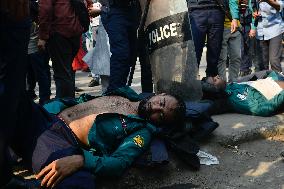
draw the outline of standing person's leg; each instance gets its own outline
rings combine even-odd
[[[7,157],[8,147],[7,137],[6,134],[8,133],[4,133],[1,129],[0,136],[0,154],[1,152],[0,159],[0,170],[1,168],[0,177],[0,187],[4,185],[10,181],[12,177],[12,172],[11,168],[9,164],[8,155]]]
[[[264,66],[262,58],[262,51],[260,45],[260,40],[259,40],[255,38],[255,55],[253,59],[253,62],[257,62],[255,63],[259,65],[259,71],[260,71],[264,70]]]
[[[251,54],[254,50],[254,46],[251,46],[249,35],[249,29],[247,25],[244,25],[242,29],[243,31],[241,41],[241,60],[240,71],[239,76],[243,77],[244,76],[251,74],[252,58]]]
[[[231,35],[229,41],[229,54],[230,58],[229,71],[229,76],[228,81],[231,82],[237,78],[239,74],[241,61],[241,33],[238,31],[237,31],[232,34]]]
[[[52,65],[54,72],[54,77],[56,88],[56,97],[58,98],[69,97],[74,97],[75,95],[75,74],[72,68],[72,64],[73,60],[78,50],[78,49],[75,54],[75,50],[73,49],[73,45],[69,38],[66,38],[61,35],[57,33],[54,33],[50,38],[48,42],[48,48],[50,56],[52,61]],[[78,36],[78,48],[79,48],[80,39]]]
[[[209,24],[207,39],[207,50],[206,59],[207,61],[206,76],[214,76],[218,75],[218,69],[217,67],[220,54],[222,46],[222,42],[224,27],[224,22],[225,16],[223,11],[219,9],[211,9],[207,11],[209,11],[208,18],[208,26]]]
[[[150,61],[149,56],[147,50],[146,44],[145,35],[139,35],[138,49],[140,66],[141,66],[141,80],[142,94],[143,92],[147,93],[151,93],[153,92],[153,88],[152,73]]]
[[[100,75],[102,88],[102,93],[105,93],[106,92],[109,85],[109,76],[105,75]]]
[[[27,168],[31,169],[32,162],[32,156],[33,152],[38,136],[48,128],[48,126],[52,121],[52,115],[48,113],[40,106],[32,101],[33,100],[29,100],[25,94],[21,99],[20,103],[20,107],[17,113],[19,119],[17,121],[17,132],[15,132],[14,137],[10,144],[10,145],[16,154],[23,158],[23,162]]]
[[[111,91],[126,85],[127,79],[129,73],[130,65],[129,63],[130,59],[129,35],[128,31],[129,23],[127,19],[127,14],[125,9],[111,7],[109,12],[101,14],[101,19],[109,38],[111,56],[110,61],[110,78],[109,84],[108,91]]]
[[[136,64],[138,51],[137,48],[137,27],[133,26],[132,26],[128,29],[128,33],[129,49],[129,66],[131,67],[130,71],[128,75],[128,78],[127,85],[131,86],[131,85],[133,78]],[[133,22],[132,24],[134,24]]]
[[[231,34],[230,35],[230,30],[229,28],[225,28],[223,34],[222,48],[221,51],[220,56],[218,62],[218,73],[221,78],[226,81],[227,81],[226,72],[226,66],[228,51],[228,41]]]
[[[46,51],[44,52],[37,52],[31,55],[31,62],[36,78],[37,82],[38,80],[39,90],[39,103],[42,104],[48,100],[50,99],[51,92],[50,87],[51,89],[51,75],[49,65],[49,56],[47,52]]]
[[[269,70],[269,42],[266,40],[260,40],[260,46],[262,57],[263,66],[264,70]]]
[[[194,9],[196,10],[189,11],[191,27],[192,31],[193,39],[195,48],[197,63],[199,67],[202,55],[202,54],[205,43],[206,36],[208,24],[207,21],[208,18],[208,14],[207,10],[202,10]]]
[[[17,111],[20,106],[20,100],[25,92],[25,88],[27,65],[27,54],[29,38],[30,28],[30,22],[28,19],[24,21],[20,22],[14,22],[0,13],[0,82],[0,114],[1,118],[0,131],[0,187],[5,184],[10,180],[11,173],[9,167],[8,168],[9,161],[6,156],[7,149],[8,145],[14,138],[13,136],[17,127],[17,122],[18,118]]]
[[[26,85],[27,83],[26,89],[30,98],[33,99],[34,99],[38,96],[35,93],[36,82],[37,82],[35,70],[33,68],[33,54],[29,54],[28,57],[28,67],[26,79]]]
[[[88,83],[88,87],[94,87],[100,85],[100,75],[96,74],[95,74],[91,72],[91,76],[92,78],[89,84]]]
[[[279,35],[269,40],[269,59],[271,67],[271,69],[278,72],[282,72],[281,63],[282,47],[282,34]]]
[[[250,38],[250,46],[249,48],[250,58],[252,61],[255,68],[255,72],[258,72],[264,70],[264,68],[262,60],[262,55],[260,45],[260,40],[259,40],[254,37],[252,38]]]

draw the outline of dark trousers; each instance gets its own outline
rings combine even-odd
[[[14,135],[14,138],[10,145],[15,152],[22,158],[27,168],[31,168],[36,173],[53,161],[63,157],[69,156],[82,153],[70,129],[66,126],[64,122],[59,119],[55,116],[50,114],[40,106],[36,104],[26,97],[21,99],[20,106],[20,111],[18,112],[19,120],[18,127]],[[89,172],[83,169],[82,169],[67,177],[54,188],[59,189],[74,189],[78,188],[85,189],[95,189],[95,183],[94,176]]]
[[[193,37],[195,48],[197,61],[198,65],[200,64],[203,48],[205,44],[205,40],[207,40],[207,45],[206,62],[207,60],[206,76],[214,76],[218,75],[218,69],[217,67],[220,54],[222,45],[223,34],[224,26],[224,16],[225,18],[224,12],[220,9],[214,8],[208,9],[195,9],[189,11],[190,17],[191,26]]]
[[[269,62],[271,66],[271,70],[273,70],[278,72],[282,72],[281,64],[280,63],[282,52],[282,34],[279,35],[269,40],[260,40],[260,44],[262,55],[263,66],[265,70],[268,70],[269,68]]]
[[[252,62],[255,67],[255,72],[256,72],[260,71],[265,70],[263,64],[262,56],[262,52],[260,46],[260,41],[258,40],[254,37],[255,38],[250,38],[250,45],[249,49],[250,55]]]
[[[74,97],[75,95],[75,73],[72,68],[72,62],[78,51],[80,46],[80,36],[70,37],[72,38],[67,38],[58,33],[54,33],[50,38],[48,42],[48,50],[52,61],[52,65],[54,73],[54,77],[56,88],[56,97],[59,98],[70,97]]]
[[[118,88],[125,86],[128,78],[130,67],[135,64],[137,56],[137,35],[138,19],[137,7],[135,6],[125,8],[113,7],[115,6],[109,8],[108,12],[103,12],[101,16],[102,22],[105,28],[109,38],[110,46],[110,50],[112,54],[110,60],[110,78],[109,82],[108,91],[111,91]]]
[[[38,172],[43,168],[55,160],[68,156],[79,154],[81,154],[81,152],[77,142],[73,135],[71,130],[66,126],[64,122],[63,122],[57,118],[53,118],[53,121],[49,124],[43,123],[43,125],[38,125],[39,128],[42,128],[43,132],[39,136],[36,141],[36,143],[32,146],[35,146],[32,159],[33,159],[33,171]],[[67,177],[54,188],[59,189],[67,189],[65,188],[75,189],[79,188],[84,189],[95,189],[95,177],[87,170],[82,169]]]
[[[28,55],[28,63],[29,65],[27,77],[27,90],[29,94],[34,95],[35,93],[34,89],[35,91],[36,82],[38,82],[39,88],[39,103],[42,104],[48,100],[50,99],[51,92],[50,87],[51,89],[51,75],[49,65],[49,56],[47,52],[41,52],[39,51]]]
[[[9,166],[9,162],[6,155],[7,150],[7,146],[13,141],[18,119],[18,114],[20,106],[20,99],[24,96],[25,92],[25,82],[27,66],[27,52],[29,39],[30,27],[30,20],[26,20],[21,22],[16,23],[8,19],[0,13],[0,118],[1,122],[0,127],[0,186],[8,182],[10,179],[11,174]]]
[[[251,40],[249,36],[249,29],[245,29],[247,28],[245,27],[242,29],[244,30],[242,34],[241,49],[241,57],[242,57],[240,69],[241,72],[249,72],[251,68],[252,64],[252,57],[250,55],[250,49],[253,48],[252,44],[250,42]]]
[[[262,61],[262,55],[260,47],[260,42],[254,37],[255,38],[250,38],[249,36],[250,26],[246,25],[241,27],[243,31],[242,34],[242,41],[241,54],[242,58],[240,70],[242,72],[250,73],[252,65],[252,63],[255,67],[255,71],[257,72],[258,71],[264,70],[264,69]]]
[[[138,46],[139,60],[141,68],[141,81],[142,93],[151,93],[153,92],[153,88],[152,73],[150,61],[148,51],[147,49],[145,35],[141,34],[138,39]]]

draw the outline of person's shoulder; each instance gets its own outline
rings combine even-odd
[[[115,95],[123,97],[129,99],[131,101],[137,101],[141,100],[140,96],[131,88],[129,86],[125,86],[111,91],[108,91],[102,95],[106,96],[110,96]]]

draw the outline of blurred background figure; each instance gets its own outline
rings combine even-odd
[[[33,100],[37,98],[37,96],[35,92],[36,83],[38,82],[39,90],[39,104],[43,105],[44,103],[50,99],[51,92],[50,87],[51,89],[51,76],[49,64],[49,56],[47,51],[45,50],[39,51],[38,46],[37,48],[38,38],[38,4],[39,3],[35,2],[30,5],[31,15],[30,15],[32,22],[31,28],[30,39],[28,49],[28,61],[27,84],[27,91],[29,96]]]
[[[194,0],[187,0],[191,26],[196,55],[198,66],[200,65],[201,58],[203,50],[205,44],[205,40],[207,40],[207,48],[206,59],[207,65],[206,72],[206,76],[214,76],[218,75],[218,69],[217,67],[222,45],[223,32],[224,28],[224,23],[225,15],[223,11],[215,0],[204,0],[200,1]]]
[[[12,174],[9,161],[8,151],[8,147],[12,142],[17,143],[23,142],[16,137],[17,132],[15,132],[19,123],[17,123],[22,112],[19,111],[23,98],[27,98],[25,87],[26,85],[27,59],[28,44],[30,35],[29,0],[1,0],[0,3],[0,74],[0,119],[1,117],[0,131],[0,189],[4,186],[12,188],[17,188],[15,181],[15,179],[12,179]]]
[[[281,64],[280,64],[282,52],[282,35],[284,31],[284,23],[281,14],[282,10],[283,12],[284,1],[280,0],[276,1],[272,0],[267,0],[263,1],[259,1],[255,2],[255,9],[253,10],[254,24],[253,24],[249,34],[251,37],[255,37],[259,40],[262,56],[262,61],[264,70],[269,70],[269,63],[272,71],[273,70],[278,72],[282,72]],[[261,67],[261,65],[258,66]]]
[[[48,0],[39,0],[39,37],[38,46],[40,50],[44,50],[47,47],[52,61],[52,65],[54,73],[54,77],[56,88],[56,98],[71,97],[75,97],[75,73],[72,68],[72,64],[73,60],[77,53],[80,47],[80,38],[82,34],[84,29],[79,20],[78,16],[75,15],[74,7],[71,6],[71,0],[60,0],[56,1]]]
[[[137,30],[139,23],[139,2],[136,0],[105,0],[101,1],[102,7],[101,15],[101,19],[109,38],[111,56],[110,61],[110,73],[108,91],[111,91],[118,88],[122,87],[126,85],[130,69],[131,66],[135,65],[137,57]]]
[[[227,11],[228,10],[232,10],[227,12],[225,16],[224,29],[223,36],[222,47],[218,63],[218,73],[221,78],[226,81],[227,81],[226,69],[227,59],[229,56],[228,75],[228,81],[230,82],[234,80],[238,77],[240,68],[241,60],[241,43],[242,37],[239,29],[239,19],[238,15],[239,15],[238,5],[234,3],[234,7],[231,9],[229,8],[229,4],[225,3]],[[238,28],[234,31],[230,30],[232,25],[236,26]],[[234,16],[234,19],[232,19],[232,14],[229,12],[232,12]]]
[[[96,81],[96,77],[98,74],[101,80],[102,90],[103,93],[106,92],[109,84],[110,66],[110,57],[111,57],[109,41],[108,35],[101,21],[100,16],[99,18],[99,24],[96,31],[96,36],[95,40],[96,40],[94,48],[88,52],[88,53],[84,58],[85,62],[90,66],[90,68],[94,82]]]

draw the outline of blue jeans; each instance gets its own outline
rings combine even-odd
[[[202,53],[206,38],[207,38],[207,48],[206,59],[207,61],[206,76],[214,76],[218,75],[218,69],[217,67],[222,45],[223,34],[224,26],[224,16],[225,18],[224,12],[220,9],[214,8],[208,9],[197,9],[191,10],[189,14],[190,16],[191,27],[192,31],[195,48],[197,61],[199,66],[202,54]]]
[[[126,8],[110,7],[108,11],[102,13],[101,18],[103,24],[105,28],[109,38],[111,55],[110,62],[110,78],[109,82],[108,91],[109,91],[125,86],[126,84],[130,68],[132,66],[135,64],[137,55],[137,35],[138,19],[137,10],[135,6],[133,6]]]
[[[50,99],[51,92],[50,87],[51,89],[51,75],[49,65],[49,56],[47,52],[35,52],[35,53],[28,55],[29,67],[29,69],[27,77],[27,84],[28,92],[33,93],[35,88],[36,82],[38,82],[39,88],[39,103],[42,104],[48,100]],[[31,76],[34,74],[34,77]]]
[[[0,13],[0,82],[0,120],[1,118],[0,130],[0,186],[8,182],[10,178],[11,174],[8,161],[6,154],[7,150],[7,146],[10,145],[11,141],[14,140],[15,130],[16,129],[19,116],[19,111],[21,98],[25,95],[25,82],[27,67],[27,54],[29,38],[30,28],[30,21],[29,19],[19,22],[14,22],[10,20]]]

